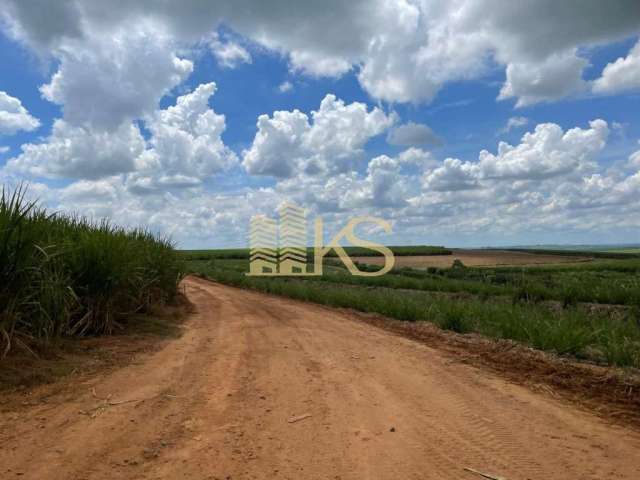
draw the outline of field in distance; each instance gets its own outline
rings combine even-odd
[[[429,267],[446,268],[451,267],[456,260],[460,261],[466,266],[476,267],[489,266],[543,265],[547,264],[570,263],[590,261],[594,258],[586,255],[582,256],[533,253],[518,251],[479,249],[477,250],[453,249],[449,255],[417,255],[397,256],[395,263],[397,267],[425,268]],[[381,265],[385,262],[383,257],[371,257],[355,256],[354,260],[360,263],[366,263],[374,265]]]
[[[246,248],[235,248],[231,249],[193,250],[183,250],[182,253],[189,260],[228,259],[248,259],[250,255],[250,249]],[[451,255],[452,250],[441,246],[436,246],[420,245],[418,246],[388,246],[395,256],[421,256],[444,255]],[[358,247],[348,247],[344,247],[347,254],[354,257],[359,256],[377,256],[380,254],[374,250]],[[337,257],[336,252],[332,250],[325,256],[332,257]],[[313,248],[307,248],[307,255],[313,255]]]

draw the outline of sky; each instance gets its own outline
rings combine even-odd
[[[635,0],[525,0],[507,3],[500,0],[367,0],[337,1],[184,0],[180,1],[0,0],[0,182],[6,189],[28,184],[28,194],[52,211],[73,212],[131,227],[140,226],[170,237],[182,248],[246,247],[249,221],[255,215],[274,216],[278,206],[290,201],[305,208],[310,218],[321,216],[331,237],[353,216],[375,216],[391,222],[392,233],[366,229],[370,238],[389,244],[437,244],[451,246],[491,246],[553,244],[640,243],[640,3]]]

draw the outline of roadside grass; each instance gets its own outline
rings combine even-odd
[[[28,350],[33,342],[49,342],[54,339],[72,335],[78,336],[109,333],[122,327],[123,322],[135,320],[136,316],[175,299],[184,269],[184,259],[175,250],[169,240],[140,229],[127,230],[104,222],[93,222],[81,217],[47,212],[36,203],[25,200],[25,189],[21,187],[11,193],[3,188],[0,198],[0,358],[6,355],[12,347],[18,346]]]
[[[3,360],[0,366],[0,392],[18,391],[45,384],[53,383],[65,378],[104,373],[105,369],[126,364],[135,359],[137,355],[157,350],[168,340],[178,338],[183,332],[182,323],[190,309],[190,305],[182,300],[173,305],[168,305],[153,308],[148,314],[137,314],[131,318],[114,335],[104,336],[89,336],[81,338],[63,337],[52,339],[47,344],[35,343],[30,345],[30,351],[22,350],[15,350]],[[4,410],[5,405],[0,403],[0,411]]]
[[[509,302],[496,295],[515,291],[491,284],[454,279],[448,285],[446,276],[418,278],[396,273],[380,277],[355,277],[344,274],[339,266],[333,266],[324,277],[303,278],[285,277],[248,277],[243,274],[247,271],[247,261],[213,261],[188,262],[189,271],[223,283],[336,307],[341,307],[375,313],[404,321],[429,321],[444,329],[462,333],[476,333],[492,338],[514,340],[535,348],[602,364],[640,368],[640,310],[636,308],[624,309],[615,321],[607,311],[589,312],[576,308],[574,303],[565,303],[564,308],[552,309],[529,298],[520,296]],[[442,290],[451,292],[455,288],[454,295],[439,295]],[[447,285],[443,290],[437,281]]]

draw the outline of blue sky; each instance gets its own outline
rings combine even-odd
[[[640,128],[637,117],[640,94],[640,10],[634,2],[619,0],[618,8],[605,9],[596,2],[577,2],[570,18],[564,8],[554,12],[554,2],[524,2],[517,11],[492,12],[492,0],[461,0],[452,4],[429,1],[372,2],[366,16],[337,1],[335,7],[344,15],[326,15],[312,2],[274,2],[273,12],[248,7],[241,16],[224,1],[215,6],[188,0],[180,11],[150,3],[146,9],[118,3],[109,11],[83,0],[53,3],[45,20],[32,2],[0,1],[3,13],[0,34],[0,93],[0,182],[10,186],[27,180],[32,194],[54,210],[73,211],[170,234],[184,247],[244,246],[248,220],[255,214],[272,215],[279,204],[288,200],[306,207],[312,215],[323,215],[335,229],[349,216],[365,214],[387,218],[394,226],[393,235],[378,238],[394,243],[435,243],[458,246],[552,243],[640,243]]]

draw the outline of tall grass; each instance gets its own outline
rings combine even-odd
[[[25,188],[21,187],[11,192],[3,189],[0,198],[0,343],[0,356],[7,353],[13,344],[24,344],[29,340],[46,340],[60,336],[110,333],[133,313],[148,311],[151,305],[172,300],[177,292],[177,286],[183,271],[182,257],[176,253],[170,241],[140,229],[130,230],[115,226],[105,221],[96,223],[81,217],[49,213],[34,202],[26,201]]]

